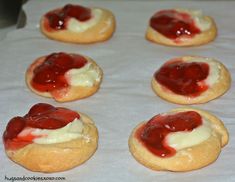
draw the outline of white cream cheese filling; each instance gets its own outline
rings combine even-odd
[[[65,73],[65,76],[69,85],[74,86],[92,87],[95,83],[100,81],[101,79],[101,74],[100,69],[91,63],[87,63],[84,67],[77,69],[71,69]]]
[[[169,146],[173,148],[177,151],[182,149],[192,147],[192,146],[197,145],[208,139],[210,137],[212,133],[212,129],[208,120],[203,119],[203,121],[202,125],[196,128],[195,128],[191,131],[185,131],[173,132],[167,135],[165,140]]]
[[[36,137],[37,138],[33,139],[33,142],[39,144],[49,144],[66,142],[77,138],[83,137],[82,131],[83,132],[84,125],[82,121],[76,118],[73,121],[69,123],[65,126],[61,128],[57,129],[47,129],[31,128],[27,128],[20,132],[18,136],[21,137],[27,136],[28,135],[32,135]]]
[[[220,65],[211,58],[198,57],[194,57],[190,59],[190,62],[200,62],[207,63],[209,66],[209,73],[206,79],[202,81],[204,82],[202,83],[205,83],[210,86],[214,84],[219,80],[220,74]]]
[[[210,29],[211,25],[212,25],[210,20],[206,19],[201,10],[184,9],[182,9],[178,8],[174,10],[177,10],[175,11],[186,13],[190,15],[194,21],[196,25],[201,31],[205,31],[209,29]]]
[[[80,21],[75,18],[70,18],[68,21],[67,25],[67,29],[73,32],[74,32],[78,33],[83,32],[97,24],[100,20],[102,16],[103,11],[102,10],[97,8],[93,8],[92,10],[91,8],[91,18],[89,20],[82,22],[84,21]]]

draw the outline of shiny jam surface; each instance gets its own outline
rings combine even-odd
[[[83,57],[77,54],[55,53],[52,54],[46,57],[45,61],[40,65],[36,67],[33,71],[34,75],[31,81],[31,86],[38,91],[43,92],[50,92],[56,90],[57,90],[68,87],[68,84],[66,79],[64,75],[67,71],[71,69],[76,68],[78,69],[83,67],[87,62],[87,60]]]
[[[8,124],[4,133],[3,136],[4,143],[6,148],[15,149],[21,148],[22,147],[28,144],[32,143],[32,140],[37,137],[30,134],[25,136],[18,136],[18,135],[23,129],[28,128],[50,129],[56,129],[61,128],[65,126],[76,118],[79,119],[80,115],[76,112],[65,108],[59,107],[55,107],[51,105],[43,103],[40,103],[33,106],[26,115],[22,117],[18,116],[11,119]]]
[[[57,30],[61,30],[66,28],[66,23],[69,18],[74,18],[82,22],[89,20],[91,17],[91,10],[88,8],[78,5],[67,4],[61,9],[48,12],[45,16],[48,20],[50,28]]]
[[[153,15],[150,20],[150,25],[152,28],[166,37],[170,39],[176,39],[182,36],[188,37],[192,37],[201,32],[199,28],[195,25],[194,21],[189,14],[181,12],[179,12],[175,10],[162,10]]]
[[[208,86],[202,81],[204,80],[208,77],[209,73],[209,66],[207,63],[199,62],[184,62],[180,60],[176,60],[174,61],[170,61],[163,65],[154,75],[155,79],[162,85],[169,89],[173,92],[177,94],[189,96],[194,97],[199,95],[203,92],[208,89]]]
[[[136,131],[136,136],[137,138],[150,152],[159,157],[169,157],[173,156],[176,152],[176,150],[168,145],[165,139],[168,134],[172,132],[185,131],[191,131],[202,124],[202,119],[200,115],[196,112],[194,111],[187,111],[185,112],[181,112],[173,114],[161,115],[157,115],[151,119],[145,124]]]

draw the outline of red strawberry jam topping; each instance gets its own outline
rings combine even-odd
[[[91,10],[88,8],[78,5],[66,4],[63,8],[48,12],[45,16],[48,19],[49,27],[56,30],[62,30],[66,28],[66,23],[70,18],[74,18],[78,20],[79,21],[84,22],[90,19],[91,17]]]
[[[69,70],[74,68],[77,69],[82,68],[87,62],[87,61],[84,57],[77,54],[55,53],[54,53],[50,55],[46,57],[46,58],[42,64],[38,66],[33,70],[34,76],[31,82],[32,87],[38,91],[43,92],[50,92],[68,87],[69,86],[65,77],[65,73]]]
[[[25,116],[21,117],[19,116],[12,118],[9,122],[3,135],[4,144],[7,149],[17,149],[22,147],[28,144],[32,143],[33,139],[41,136],[36,136],[29,134],[25,136],[18,136],[20,132],[27,128],[51,129],[56,129],[61,128],[65,126],[76,118],[79,119],[80,115],[76,112],[68,109],[59,107],[55,107],[51,105],[43,103],[39,103],[39,104],[34,105]]]
[[[150,21],[150,25],[152,28],[166,37],[170,39],[176,39],[182,36],[191,37],[192,37],[201,32],[199,28],[196,26],[194,21],[190,15],[190,14],[185,13],[183,12],[179,12],[175,10],[163,10],[159,12],[158,12],[151,17]]]
[[[180,95],[184,95],[194,97],[199,95],[203,92],[208,89],[208,86],[202,81],[204,80],[208,77],[209,73],[209,66],[207,63],[199,62],[184,62],[180,60],[176,60],[174,61],[170,61],[162,66],[154,75],[155,79],[161,84],[172,91],[173,92]]]
[[[168,134],[174,132],[183,131],[187,131],[189,132],[196,128],[202,124],[202,119],[200,115],[196,112],[194,111],[188,111],[184,112],[178,112],[180,113],[161,115],[157,115],[151,119],[145,124],[136,131],[136,136],[137,138],[150,152],[159,157],[169,157],[173,156],[176,152],[176,150],[168,145],[166,140],[165,140]]]

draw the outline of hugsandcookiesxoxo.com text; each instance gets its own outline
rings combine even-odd
[[[18,181],[66,181],[66,178],[64,177],[48,177],[32,176],[6,176],[6,174],[4,180],[7,181],[15,182]]]

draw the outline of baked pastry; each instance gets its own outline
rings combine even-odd
[[[75,43],[93,43],[97,42],[104,41],[110,38],[115,30],[115,18],[111,11],[101,8],[91,8],[85,7],[78,5],[68,4],[64,6],[48,12],[42,16],[40,23],[41,32],[49,38],[54,39],[59,41]]]
[[[95,93],[99,89],[102,79],[103,73],[101,69],[91,58],[87,57],[77,54],[69,54],[60,52],[58,53],[53,53],[49,55],[40,57],[33,62],[29,67],[26,72],[26,82],[29,88],[34,92],[39,95],[46,97],[53,97],[57,101],[62,102],[71,101],[84,98],[90,96]]]
[[[147,122],[140,123],[133,131],[129,139],[129,149],[135,159],[145,166],[154,170],[181,171],[188,171],[198,169],[206,166],[214,162],[218,157],[221,151],[221,148],[227,144],[229,138],[227,130],[218,118],[208,112],[201,110],[190,108],[178,108],[167,113],[161,114],[155,116]]]
[[[54,107],[50,104],[40,103],[33,106],[26,115],[22,117],[18,116],[11,119],[9,122],[3,135],[3,140],[7,156],[13,161],[22,166],[32,171],[44,172],[47,173],[63,171],[73,168],[85,162],[93,155],[97,148],[98,138],[98,132],[92,120],[86,115],[61,107]]]
[[[229,72],[225,66],[217,60],[210,58],[194,56],[185,56],[183,57],[175,58],[168,61],[155,72],[152,79],[152,87],[156,94],[167,101],[179,104],[196,104],[205,103],[218,97],[222,95],[230,88],[231,82],[231,77]]]
[[[216,25],[214,21],[211,17],[203,15],[201,11],[197,10],[181,9],[168,9],[166,10],[162,10],[156,13],[150,18],[149,23],[146,34],[147,39],[156,43],[169,46],[196,46],[200,45],[205,44],[212,41],[216,38],[217,34],[217,30]]]

